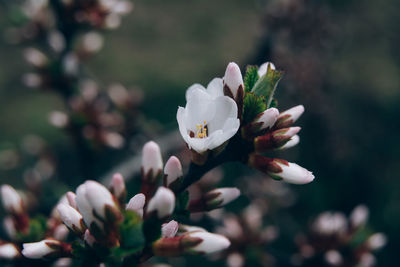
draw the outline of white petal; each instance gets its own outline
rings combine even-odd
[[[214,78],[207,86],[207,92],[214,98],[219,97],[217,96],[222,96],[224,95],[223,90],[223,80],[220,78]]]

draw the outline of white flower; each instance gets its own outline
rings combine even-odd
[[[135,212],[141,217],[143,217],[143,208],[145,204],[145,195],[141,193],[139,193],[132,197],[129,202],[126,206],[126,210],[134,211]]]
[[[258,70],[258,74],[260,78],[266,74],[269,66],[270,68],[270,69],[274,70],[276,69],[275,65],[271,62],[266,62],[264,63],[260,66]]]
[[[61,250],[61,242],[56,240],[48,239],[47,240],[43,240],[39,242],[29,243],[24,243],[22,253],[25,257],[33,259],[39,259],[43,257],[45,257],[55,252],[57,252]]]
[[[175,207],[175,196],[173,192],[169,189],[164,187],[159,187],[159,188],[155,194],[151,199],[148,204],[147,209],[147,213],[152,213],[150,212],[156,211],[158,219],[159,218],[164,218],[172,214],[173,211]]]
[[[177,119],[181,135],[190,148],[199,153],[216,148],[235,135],[240,125],[237,106],[234,100],[226,96],[223,96],[222,81],[217,78],[210,82],[206,89],[200,85],[196,84],[192,86],[187,90],[186,97],[187,102],[185,108],[179,107],[177,113]]]
[[[18,250],[14,244],[12,243],[2,243],[4,244],[0,244],[0,258],[3,259],[13,259],[19,256],[20,254]]]

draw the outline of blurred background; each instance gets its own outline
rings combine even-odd
[[[370,210],[370,224],[373,231],[384,232],[388,238],[388,245],[376,255],[378,266],[397,266],[397,254],[400,247],[400,156],[400,143],[398,139],[400,127],[400,57],[399,46],[400,3],[394,0],[372,1],[251,0],[187,1],[135,0],[132,13],[122,18],[121,26],[112,31],[100,29],[103,38],[101,51],[85,59],[84,72],[99,84],[99,91],[107,91],[113,101],[110,87],[125,85],[139,102],[128,107],[136,113],[124,112],[126,122],[136,121],[134,127],[126,135],[127,125],[122,134],[126,141],[121,145],[118,138],[106,138],[108,146],[104,148],[91,142],[90,146],[95,152],[88,153],[71,144],[80,144],[62,128],[65,113],[68,109],[59,92],[28,87],[37,80],[25,74],[32,72],[32,66],[26,63],[27,47],[38,45],[29,38],[32,28],[18,36],[16,29],[25,23],[16,7],[24,1],[12,3],[6,0],[0,2],[0,182],[19,187],[36,179],[46,179],[53,195],[44,196],[50,202],[41,210],[48,213],[57,196],[86,179],[102,177],[118,164],[139,153],[142,143],[152,138],[158,138],[176,129],[176,106],[185,104],[184,91],[193,83],[207,84],[212,78],[223,76],[226,65],[231,61],[237,62],[244,72],[246,64],[259,65],[269,60],[286,73],[277,90],[278,108],[283,110],[302,103],[307,111],[297,124],[302,127],[300,146],[283,153],[286,159],[296,162],[314,172],[316,180],[307,186],[289,186],[296,198],[294,204],[286,208],[284,214],[274,214],[274,221],[278,226],[287,223],[287,214],[294,218],[294,223],[282,226],[279,240],[264,248],[276,256],[273,266],[293,266],[289,256],[296,251],[296,246],[288,241],[297,232],[305,231],[313,218],[323,211],[336,210],[348,214],[357,204],[365,204]],[[230,185],[229,178],[243,169],[235,165],[229,165],[225,171],[225,183]],[[83,158],[89,167],[79,167],[78,161]],[[196,257],[192,260],[200,266],[205,260]],[[311,262],[303,266],[322,266]]]

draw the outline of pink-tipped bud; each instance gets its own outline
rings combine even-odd
[[[232,62],[230,63],[229,63],[226,69],[225,75],[223,79],[224,91],[225,95],[227,95],[231,97],[235,100],[237,99],[238,93],[238,92],[244,88],[242,75],[239,67],[236,63]]]
[[[261,113],[257,116],[253,123],[259,123],[261,124],[259,130],[262,130],[271,128],[275,123],[279,115],[279,113],[278,109],[274,108],[270,108]]]
[[[129,202],[126,206],[126,210],[129,210],[135,212],[141,217],[143,217],[143,210],[145,203],[145,195],[141,193],[137,194],[131,198]]]
[[[192,212],[196,212],[209,211],[215,209],[220,208],[228,204],[233,201],[240,196],[240,190],[236,188],[232,187],[233,188],[218,188],[208,192],[203,196],[199,199],[193,200],[189,203],[188,209]]]
[[[5,259],[9,260],[14,259],[20,257],[20,253],[17,247],[12,243],[4,243],[0,244],[0,259]]]
[[[156,256],[177,256],[185,254],[205,254],[218,252],[227,248],[230,246],[230,241],[225,237],[221,235],[211,233],[202,231],[194,231],[186,234],[174,237],[166,238],[162,238],[153,243],[153,251]]]
[[[169,187],[174,183],[179,180],[183,177],[182,166],[178,158],[174,156],[171,156],[167,162],[166,162],[164,170],[164,186]]]
[[[160,187],[155,194],[151,199],[148,204],[147,209],[147,214],[152,214],[150,213],[155,212],[158,218],[162,219],[167,217],[171,215],[175,207],[175,196],[173,192],[169,189],[164,187]]]
[[[166,238],[173,237],[175,236],[178,230],[179,226],[179,224],[175,221],[173,220],[165,224],[163,224],[161,229],[162,233],[162,237]]]
[[[298,184],[304,184],[309,183],[314,180],[314,176],[311,172],[300,166],[294,163],[291,163],[284,160],[278,159],[273,159],[269,158],[256,154],[252,154],[249,158],[249,165],[265,173],[274,179],[278,180],[282,180],[289,183]]]
[[[268,69],[274,70],[276,69],[275,65],[271,62],[266,62],[264,63],[259,67],[258,72],[259,77],[261,77],[265,75],[267,73]]]
[[[293,135],[291,139],[282,146],[276,149],[281,150],[285,150],[291,148],[295,146],[300,142],[300,138],[299,135]]]
[[[126,193],[126,188],[124,179],[122,175],[118,173],[117,173],[113,175],[111,183],[110,188],[111,193],[113,194],[120,204],[121,205],[123,205],[125,203],[126,197],[127,191]]]
[[[61,219],[66,226],[77,234],[81,235],[85,232],[86,228],[84,225],[82,216],[77,210],[72,207],[68,205],[62,204],[57,205],[57,209],[61,218]]]
[[[358,206],[354,208],[350,215],[350,222],[353,228],[357,228],[365,225],[368,219],[369,215],[369,211],[366,205],[358,205]]]
[[[320,235],[326,235],[324,236],[335,235],[341,235],[346,233],[347,229],[347,220],[344,214],[339,212],[323,212],[318,216],[314,222],[312,227],[314,231]]]
[[[290,141],[292,137],[296,135],[301,129],[300,127],[289,127],[291,128],[286,128],[275,130],[275,131],[262,136],[257,137],[254,139],[255,151],[259,153],[264,153],[271,150],[279,148],[283,146],[288,142]]]
[[[283,128],[287,127],[291,125],[303,114],[304,110],[304,106],[303,105],[300,105],[293,107],[281,113],[278,118],[275,124],[275,127],[278,128]]]
[[[77,209],[76,201],[76,197],[75,193],[71,192],[67,192],[66,195],[68,202],[69,205],[75,209]]]
[[[161,154],[160,149],[157,143],[150,141],[145,144],[142,151],[142,166],[144,174],[145,175],[149,175],[149,174],[150,170],[152,172],[150,176],[154,177],[155,176],[160,172],[161,172],[163,167],[163,163]]]
[[[70,244],[64,243],[57,240],[50,239],[46,239],[39,242],[29,243],[24,243],[23,246],[22,254],[27,258],[33,259],[37,259],[53,257],[70,256],[72,249]]]
[[[93,223],[97,225],[97,229],[109,232],[114,230],[110,229],[116,227],[117,222],[122,219],[122,216],[118,206],[115,202],[111,193],[104,186],[97,182],[93,181],[88,181],[81,185],[77,188],[76,201],[78,209],[87,227],[91,229],[93,227]],[[109,242],[117,241],[113,240]]]
[[[24,213],[24,208],[23,201],[21,197],[18,193],[12,186],[8,185],[2,185],[1,188],[1,198],[3,205],[4,208],[7,212],[15,214],[20,214]]]

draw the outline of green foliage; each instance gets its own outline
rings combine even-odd
[[[257,96],[261,96],[265,97],[267,107],[269,107],[273,98],[275,90],[283,74],[281,71],[274,70],[269,67],[268,68],[267,73],[264,75],[259,79],[258,80],[254,86],[251,91],[253,93]]]
[[[245,92],[251,92],[251,91],[259,78],[258,73],[258,67],[256,66],[248,65],[246,69],[246,73],[244,79],[244,88]]]
[[[145,243],[145,238],[143,232],[143,223],[141,219],[135,212],[131,211],[124,211],[124,219],[120,226],[121,246],[122,248],[129,249],[129,253],[135,252],[142,249]],[[120,253],[124,253],[124,251],[120,251]]]
[[[261,96],[256,96],[255,94],[251,93],[247,93],[244,98],[243,107],[243,115],[242,120],[244,125],[250,122],[260,113],[266,110],[267,106],[265,102],[265,98]]]
[[[36,242],[44,238],[47,227],[46,226],[46,218],[42,216],[36,216],[36,217],[30,220],[29,223],[29,230],[28,234],[24,235],[20,233],[17,234],[17,238],[18,240],[22,240],[25,242]]]

